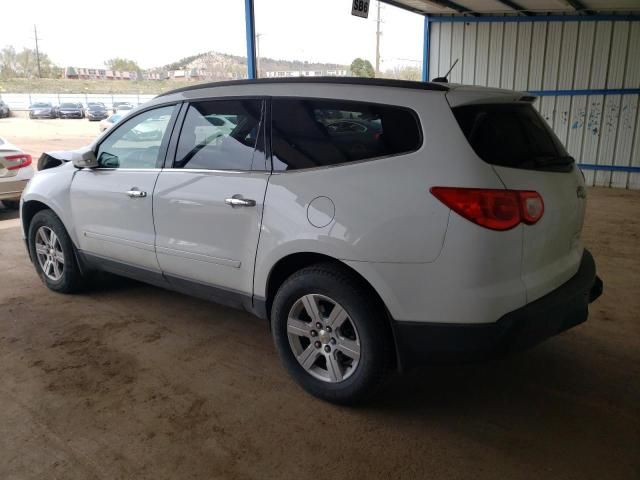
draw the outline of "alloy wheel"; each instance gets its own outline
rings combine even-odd
[[[64,265],[65,261],[64,256],[59,238],[52,229],[46,226],[41,226],[37,231],[35,237],[35,249],[38,262],[43,272],[47,278],[53,281],[58,281],[62,278],[64,271]]]
[[[329,383],[336,383],[347,379],[356,371],[360,358],[360,339],[355,325],[348,313],[338,302],[326,296],[318,294],[308,294],[298,299],[291,308],[287,320],[287,332],[289,344],[297,361],[308,373],[316,378]]]

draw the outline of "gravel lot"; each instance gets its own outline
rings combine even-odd
[[[590,321],[525,353],[483,364],[426,368],[391,378],[377,401],[360,409],[337,408],[306,395],[290,380],[280,366],[265,323],[246,314],[125,279],[114,279],[78,297],[59,295],[44,289],[27,258],[15,213],[0,208],[0,479],[60,479],[356,478],[638,479],[640,470],[640,192],[591,188],[584,240],[595,256],[606,292],[592,308]],[[36,156],[43,150],[76,147],[90,142],[98,126],[85,120],[44,120],[0,119],[0,134]]]
[[[45,149],[51,151],[74,149],[91,143],[99,133],[99,122],[94,121],[90,122],[85,119],[29,119],[27,115],[21,112],[9,118],[0,119],[0,137],[14,144],[33,156],[35,161]]]

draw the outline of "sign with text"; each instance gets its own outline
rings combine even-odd
[[[352,0],[352,15],[364,18],[368,18],[370,0]]]

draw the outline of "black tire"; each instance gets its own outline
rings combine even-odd
[[[20,205],[20,204],[19,200],[2,200],[2,204],[8,209],[14,210],[18,210]]]
[[[44,209],[35,214],[29,226],[28,235],[28,243],[30,255],[36,270],[45,285],[51,290],[62,293],[73,293],[81,290],[83,283],[83,278],[76,259],[74,246],[62,222],[52,210]],[[58,238],[64,257],[64,266],[61,278],[55,281],[48,277],[44,272],[37,258],[35,245],[37,229],[44,226],[47,227],[53,231]]]
[[[391,353],[390,331],[386,323],[386,314],[359,279],[345,268],[329,263],[307,267],[290,276],[280,287],[274,299],[271,312],[271,325],[275,344],[282,362],[292,377],[309,393],[324,400],[337,404],[350,405],[360,403],[370,398],[375,391],[381,384],[390,363]],[[325,296],[338,303],[347,313],[359,337],[360,358],[357,365],[351,374],[343,380],[332,383],[317,378],[307,371],[298,361],[290,343],[287,331],[287,323],[290,311],[299,299],[310,294]]]

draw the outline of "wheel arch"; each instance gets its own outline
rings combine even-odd
[[[48,205],[38,200],[28,200],[23,203],[21,210],[21,217],[22,227],[25,238],[28,237],[29,229],[30,224],[34,216],[40,211],[47,209],[52,210],[55,214],[55,210]]]
[[[271,326],[271,309],[274,298],[279,288],[284,282],[288,278],[297,271],[310,266],[318,264],[329,264],[334,265],[344,271],[351,277],[364,289],[369,293],[376,304],[384,312],[385,320],[385,324],[389,331],[393,340],[390,346],[392,349],[392,357],[395,361],[394,367],[399,367],[400,363],[397,354],[395,330],[393,324],[393,320],[389,311],[385,303],[382,298],[370,282],[359,272],[347,264],[336,258],[325,254],[310,252],[296,252],[283,257],[274,264],[267,277],[265,305],[267,320]]]
[[[39,200],[32,199],[24,202],[21,209],[21,220],[24,237],[27,243],[27,250],[31,261],[34,261],[33,254],[29,245],[29,228],[34,216],[39,212],[45,210],[49,210],[55,215],[56,215],[69,235],[71,242],[74,255],[81,273],[85,273],[89,270],[80,256],[75,242],[68,228],[60,214],[51,206]]]

